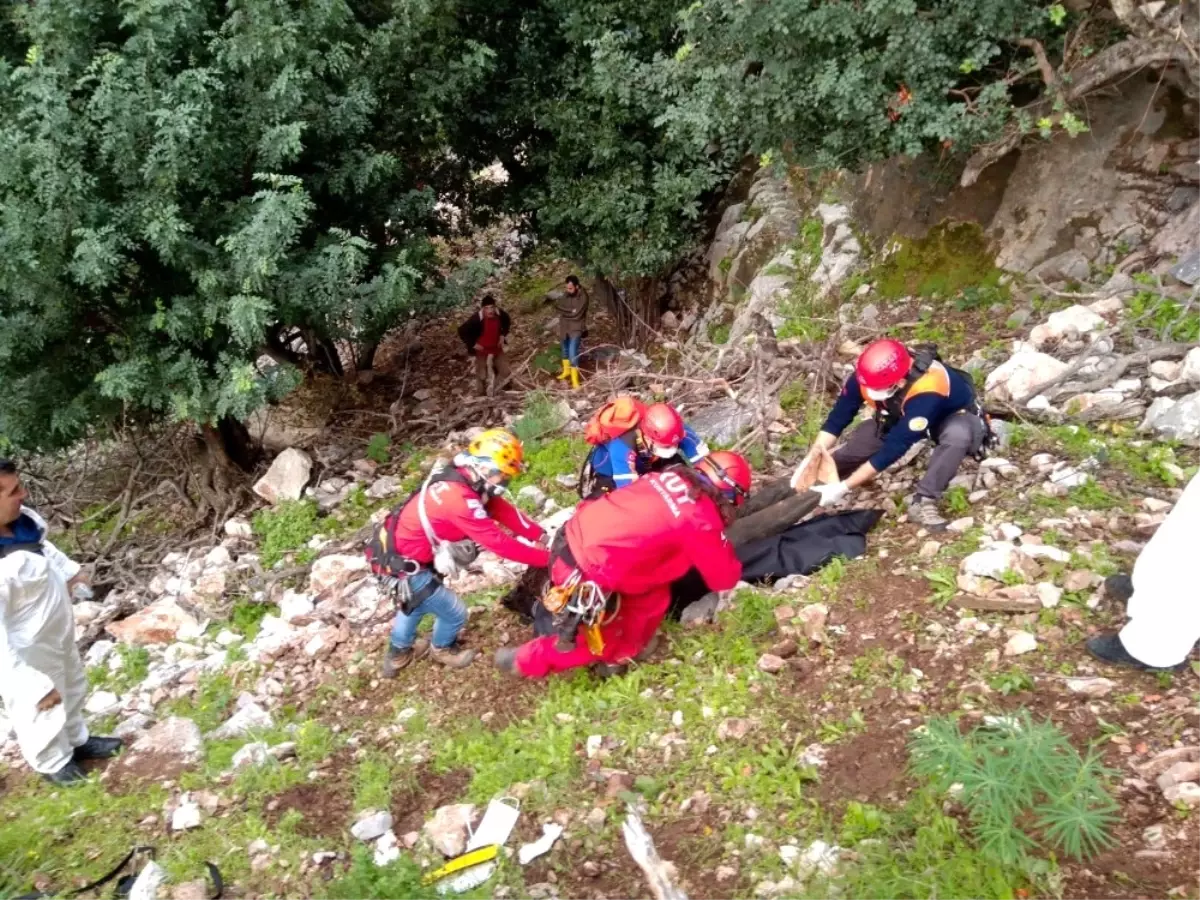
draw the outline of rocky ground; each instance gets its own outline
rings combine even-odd
[[[264,510],[226,522],[221,540],[169,555],[135,599],[138,613],[108,622],[121,597],[76,608],[93,690],[86,706],[94,731],[125,736],[130,748],[81,789],[57,792],[28,774],[7,742],[0,808],[0,881],[6,894],[31,887],[64,892],[105,872],[133,846],[154,845],[164,879],[158,896],[205,897],[205,861],[221,869],[228,896],[425,896],[420,878],[462,850],[489,801],[511,797],[521,815],[491,878],[468,896],[633,897],[651,893],[621,833],[628,809],[637,810],[671,876],[689,896],[1198,896],[1200,773],[1197,664],[1175,676],[1107,669],[1082,652],[1086,636],[1122,622],[1122,609],[1103,595],[1102,578],[1128,568],[1195,468],[1196,452],[1172,441],[1200,435],[1200,349],[1143,354],[1130,342],[1136,284],[1118,280],[1062,298],[1016,292],[987,308],[946,306],[931,316],[926,298],[878,302],[867,278],[838,309],[841,328],[823,337],[841,373],[867,328],[937,340],[952,361],[978,370],[993,400],[1016,411],[1004,445],[982,464],[968,463],[946,501],[954,520],[947,532],[932,535],[904,521],[904,503],[922,463],[895,470],[852,502],[886,510],[864,556],[770,586],[743,586],[668,628],[655,657],[622,678],[600,681],[585,673],[537,684],[511,680],[491,669],[493,650],[525,639],[525,626],[495,601],[519,572],[486,554],[454,586],[472,607],[465,642],[481,652],[469,669],[448,673],[425,660],[388,682],[376,677],[391,605],[368,575],[359,549],[365,527],[415,486],[437,453],[467,437],[462,425],[418,446],[283,453],[258,487]],[[1095,755],[1099,782],[1115,802],[1097,854],[1066,853],[1030,808],[1016,820],[1033,843],[1005,861],[981,848],[979,808],[914,766],[914,740],[945,720],[965,735],[1049,721],[1069,743],[1043,753]],[[584,447],[577,435],[588,413],[621,377],[622,359],[607,353],[583,393],[571,394],[534,365],[537,352],[551,342],[543,314],[530,305],[515,348],[524,384],[542,392],[504,396],[477,408],[527,437],[533,470],[514,488],[522,504],[554,525],[564,519]],[[759,468],[785,473],[804,447],[789,436],[811,429],[813,378],[802,374],[780,392]],[[390,414],[434,428],[464,421],[465,377],[423,369]],[[731,399],[688,416],[716,438],[739,433],[744,408]],[[671,373],[682,338],[623,364]],[[420,337],[425,348],[454,347],[443,323]],[[550,849],[527,862],[518,850],[549,834]],[[698,317],[681,309],[675,323],[691,327]],[[780,340],[782,358],[806,338]]]

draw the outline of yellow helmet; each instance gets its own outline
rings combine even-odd
[[[520,440],[509,432],[502,429],[488,429],[470,442],[467,453],[477,461],[489,464],[498,472],[510,478],[520,474],[524,469],[523,446]]]

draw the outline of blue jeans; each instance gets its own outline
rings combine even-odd
[[[565,337],[561,342],[561,351],[563,358],[567,360],[572,367],[578,367],[579,356],[581,348],[582,334]]]
[[[452,646],[468,617],[467,606],[450,590],[442,584],[408,616],[402,610],[397,613],[390,636],[391,647],[401,650],[411,648],[416,640],[418,626],[425,615],[433,615],[436,619],[432,637],[432,646],[441,649]],[[415,592],[425,588],[434,577],[430,570],[424,569],[410,577],[410,585]]]

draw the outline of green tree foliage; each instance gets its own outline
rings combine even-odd
[[[444,286],[436,279],[433,237],[446,226],[436,200],[468,197],[470,157],[445,166],[445,121],[485,90],[492,51],[468,41],[447,40],[439,5],[265,0],[66,0],[9,6],[0,33],[0,367],[10,398],[0,412],[0,431],[22,447],[60,446],[121,411],[209,423],[241,417],[293,382],[295,365],[339,371],[347,347],[369,366],[377,339],[407,310],[457,296],[480,280],[478,268]],[[282,365],[256,366],[264,352]]]

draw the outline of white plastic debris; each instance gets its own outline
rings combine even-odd
[[[553,844],[560,838],[564,830],[561,825],[552,822],[544,824],[542,837],[536,841],[522,845],[518,851],[518,860],[521,866],[527,865],[535,859],[548,853],[552,848]]]

